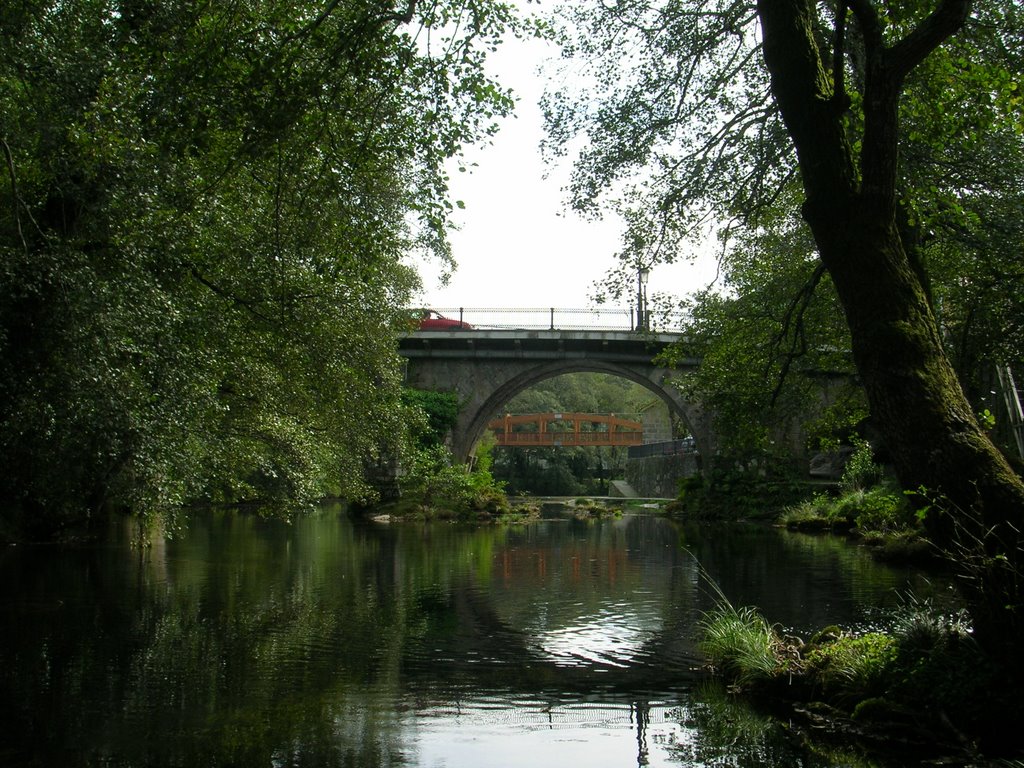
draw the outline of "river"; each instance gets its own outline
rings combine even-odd
[[[871,766],[884,764],[831,749],[809,753],[772,720],[710,685],[697,647],[699,618],[714,605],[713,581],[735,605],[758,605],[771,621],[802,635],[832,623],[864,627],[880,624],[909,597],[942,601],[950,598],[949,584],[877,563],[863,550],[836,538],[800,535],[757,525],[682,524],[649,514],[583,521],[559,513],[525,525],[462,526],[446,523],[381,523],[353,519],[337,507],[285,521],[241,512],[196,513],[177,534],[140,549],[126,524],[100,545],[12,546],[0,550],[0,728],[0,766],[313,766],[459,768],[494,766],[835,766]]]

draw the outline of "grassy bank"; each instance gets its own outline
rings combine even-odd
[[[734,608],[719,591],[718,605],[702,622],[702,649],[718,675],[735,691],[744,691],[775,709],[781,709],[789,721],[806,732],[855,742],[891,756],[905,753],[910,760],[939,759],[944,764],[974,765],[983,755],[1024,758],[1024,704],[1008,673],[975,640],[967,614],[943,615],[924,605],[910,605],[883,631],[855,633],[831,626],[806,639],[784,634],[753,608]],[[948,563],[924,537],[922,521],[903,492],[886,479],[881,467],[874,462],[868,443],[862,443],[851,457],[838,488],[788,506],[777,520],[791,530],[814,532],[838,532],[872,546],[877,557],[947,568]]]
[[[876,558],[932,567],[945,567],[945,561],[925,537],[921,516],[914,511],[907,495],[890,479],[886,477],[882,467],[874,462],[870,446],[863,441],[850,458],[838,487],[828,491],[820,491],[811,497],[785,507],[776,520],[779,524],[796,531],[842,533],[872,547]]]
[[[837,627],[828,627],[807,640],[782,633],[753,608],[734,608],[723,598],[718,608],[704,616],[702,650],[717,673],[736,691],[743,691],[784,716],[797,728],[894,756],[904,753],[918,760],[942,758],[957,764],[969,764],[984,756],[1021,757],[1024,744],[1019,726],[1024,720],[1024,709],[1018,692],[1010,689],[997,666],[980,650],[962,616],[939,615],[920,605],[905,612],[888,632],[847,633]]]
[[[914,513],[905,495],[893,485],[882,484],[868,489],[848,489],[833,493],[820,493],[811,498],[785,508],[777,519],[778,524],[795,531],[840,533],[871,547],[875,556],[883,560],[930,567],[946,567],[946,562],[925,537],[921,522]]]

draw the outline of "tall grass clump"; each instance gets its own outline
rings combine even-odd
[[[715,608],[705,613],[700,623],[702,638],[699,648],[733,692],[739,688],[774,707],[788,705],[789,716],[816,729],[826,723],[832,735],[936,756],[1021,755],[1021,726],[1024,710],[1014,672],[989,654],[976,638],[977,626],[968,622],[967,613],[944,614],[916,601],[887,630],[853,634],[833,625],[819,631],[808,640],[781,634],[754,607],[734,608],[714,582],[708,579],[717,595]]]
[[[875,462],[871,446],[866,440],[854,439],[855,449],[848,460],[836,494],[817,494],[811,499],[785,509],[779,518],[779,523],[792,530],[812,532],[816,531],[851,532],[874,544],[886,543],[896,537],[916,536],[920,529],[920,524],[905,496],[892,482],[886,480],[883,466]]]
[[[757,610],[751,607],[735,608],[724,600],[714,609],[705,614],[700,623],[703,635],[699,647],[710,662],[737,685],[743,686],[768,680],[777,672],[779,665],[776,649],[780,644],[778,636],[774,630]]]
[[[810,499],[806,499],[794,505],[788,507],[783,511],[778,520],[780,524],[792,530],[813,531],[846,530],[852,526],[852,522],[843,515],[841,507],[828,495],[819,493]]]

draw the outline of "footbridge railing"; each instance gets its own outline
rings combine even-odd
[[[488,422],[488,429],[492,431],[499,446],[510,447],[576,447],[635,446],[643,444],[643,425],[639,420],[615,414],[548,412],[524,414],[508,414]]]
[[[459,327],[470,327],[477,329],[572,330],[583,330],[679,332],[689,316],[682,313],[646,312],[638,317],[635,308],[558,308],[554,307],[540,308],[430,308],[434,311],[458,323]]]

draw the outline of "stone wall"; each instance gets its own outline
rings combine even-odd
[[[669,441],[675,438],[672,421],[667,407],[659,401],[658,403],[646,408],[641,414],[641,419],[643,426],[643,443],[651,443]]]
[[[675,498],[678,494],[678,481],[683,478],[698,474],[697,454],[691,452],[669,455],[659,455],[640,458],[629,458],[626,463],[626,480],[636,491],[641,498]]]

